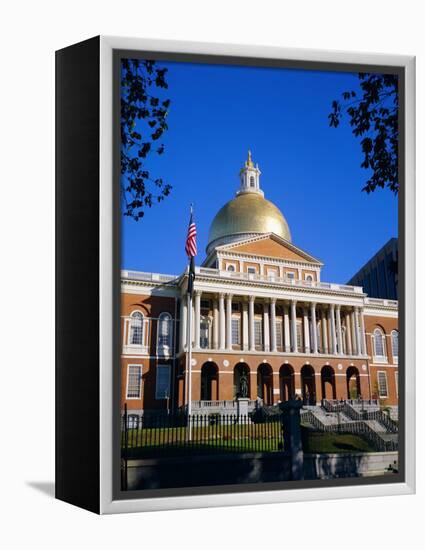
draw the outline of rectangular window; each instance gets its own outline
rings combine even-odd
[[[263,342],[262,324],[262,320],[258,319],[254,320],[255,340],[255,347],[258,348],[262,348]]]
[[[248,280],[249,279],[254,279],[256,274],[256,268],[254,267],[247,267]]]
[[[379,397],[384,398],[388,397],[388,393],[387,376],[386,372],[382,371],[377,372],[378,382],[378,387]]]
[[[127,399],[140,399],[141,395],[141,377],[142,367],[139,365],[129,365],[127,375]]]
[[[171,341],[172,323],[171,316],[165,315],[159,318],[158,325],[158,348],[167,348],[171,347]]]
[[[210,323],[208,319],[202,319],[200,323],[200,345],[202,349],[208,349],[209,347],[209,341]]]
[[[295,278],[295,274],[292,272],[286,272],[286,277],[289,279],[293,279]]]
[[[380,358],[384,358],[385,357],[384,348],[384,339],[383,335],[379,333],[375,333],[374,339],[375,345],[375,356]]]
[[[301,321],[297,321],[296,327],[297,337],[297,343],[298,351],[301,351],[303,347],[303,334]]]
[[[392,350],[393,360],[395,363],[398,362],[398,333],[397,331],[393,331],[391,335]]]
[[[321,326],[321,321],[320,321],[317,326],[317,338],[318,350],[321,354],[322,352],[322,345]]]
[[[131,345],[142,345],[143,329],[143,320],[141,319],[132,319],[131,322],[131,332],[130,341]]]
[[[282,335],[282,323],[280,320],[276,320],[275,329],[276,327],[276,345],[278,348],[283,346]]]
[[[209,300],[201,300],[201,314],[204,315],[208,315],[210,311],[211,307],[211,304]]]
[[[156,391],[155,398],[159,400],[160,399],[166,399],[170,397],[170,375],[171,369],[170,365],[157,365],[156,372]]]
[[[275,280],[277,278],[278,274],[277,270],[275,269],[267,269],[267,275],[270,280]]]
[[[241,319],[233,317],[235,318],[232,318],[232,344],[240,345],[240,320]]]

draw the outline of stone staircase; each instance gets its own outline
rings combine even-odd
[[[365,423],[373,430],[378,433],[387,433],[387,431],[386,427],[377,420],[366,420]]]
[[[398,426],[389,416],[378,409],[373,405],[367,408],[363,406],[360,410],[348,403],[344,402],[338,402],[332,403],[324,400],[321,406],[305,406],[301,412],[301,421],[303,426],[320,431],[344,431],[352,433],[362,434],[381,451],[390,451],[397,450],[398,446]]]
[[[329,412],[320,406],[310,406],[306,408],[312,412],[316,418],[320,420],[323,424],[328,426],[335,425],[344,424],[352,421],[344,412]]]

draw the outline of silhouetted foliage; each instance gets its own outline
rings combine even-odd
[[[159,141],[168,127],[166,122],[170,100],[166,98],[158,97],[159,89],[167,89],[166,74],[168,69],[157,67],[155,61],[136,59],[123,59],[121,73],[121,193],[123,204],[123,211],[126,216],[130,216],[136,221],[144,215],[144,209],[161,200],[170,193],[171,186],[164,182],[162,178],[153,178],[145,166],[146,160],[150,154],[162,155],[164,151],[164,144]]]
[[[336,100],[332,101],[332,111],[328,116],[331,127],[338,127],[344,111],[349,115],[353,135],[362,138],[360,143],[363,155],[362,168],[371,169],[372,173],[362,190],[368,193],[375,191],[377,187],[382,188],[388,187],[396,195],[399,189],[398,168],[398,77],[394,75],[359,73],[360,86],[363,94],[358,99],[356,91],[347,91],[342,94],[342,101]]]

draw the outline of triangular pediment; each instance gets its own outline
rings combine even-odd
[[[313,263],[322,265],[322,262],[291,243],[273,233],[269,233],[260,237],[249,238],[238,242],[217,247],[216,251],[226,251],[241,254],[286,260]]]

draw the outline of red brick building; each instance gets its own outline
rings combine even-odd
[[[266,404],[276,403],[300,394],[306,402],[315,403],[322,399],[373,398],[388,406],[398,406],[398,301],[368,297],[361,287],[320,281],[322,262],[293,244],[287,222],[278,208],[265,198],[259,184],[260,171],[249,156],[240,173],[240,187],[235,197],[220,210],[211,225],[206,259],[197,269],[192,306],[192,410],[212,408],[231,409],[235,398],[240,394],[240,379],[243,374],[248,381],[248,398],[253,402],[259,398]],[[122,316],[121,320],[122,350],[122,404],[127,403],[129,412],[174,409],[185,406],[188,400],[187,324],[188,320],[187,272],[178,276],[122,271]]]

